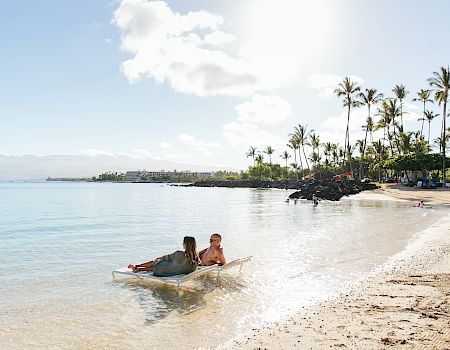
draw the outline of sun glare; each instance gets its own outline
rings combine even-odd
[[[244,57],[254,60],[263,55],[268,59],[274,59],[281,56],[284,62],[289,59],[289,64],[296,65],[308,62],[318,56],[329,40],[331,23],[331,3],[327,1],[302,1],[284,0],[278,1],[264,0],[252,1],[247,9],[243,34],[243,47],[241,52]]]

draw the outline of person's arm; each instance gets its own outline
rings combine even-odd
[[[223,251],[222,247],[220,250],[219,257],[219,264],[221,265],[225,265],[226,263],[226,261]]]
[[[206,253],[207,249],[207,248],[204,249],[198,252],[198,255],[199,257],[205,253]]]

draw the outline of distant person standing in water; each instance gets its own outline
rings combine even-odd
[[[183,240],[183,245],[184,251],[177,250],[173,253],[155,259],[155,260],[135,265],[130,264],[128,266],[134,273],[152,271],[154,276],[163,277],[167,277],[182,274],[187,274],[195,271],[198,265],[199,259],[197,252],[195,237],[186,236]]]
[[[318,205],[318,198],[314,193],[312,197],[312,202],[314,206]]]
[[[200,251],[199,255],[201,262],[204,266],[208,266],[216,264],[222,265],[226,265],[226,261],[221,244],[222,238],[220,234],[215,233],[210,236],[210,246]]]

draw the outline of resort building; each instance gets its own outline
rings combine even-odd
[[[156,180],[162,180],[181,181],[190,179],[195,178],[206,178],[214,176],[214,172],[203,172],[181,171],[166,171],[164,170],[156,171],[138,170],[136,171],[127,171],[125,175],[125,180],[131,182],[142,182]]]

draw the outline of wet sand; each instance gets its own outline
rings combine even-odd
[[[224,348],[247,349],[386,349],[450,349],[450,213],[414,240],[405,250],[395,256],[371,276],[351,291],[334,300],[304,309],[289,318],[261,329],[253,329],[228,345]],[[393,197],[397,200],[423,200],[430,204],[447,205],[450,191],[415,190],[388,187],[381,190],[361,194],[360,198],[389,200]]]

